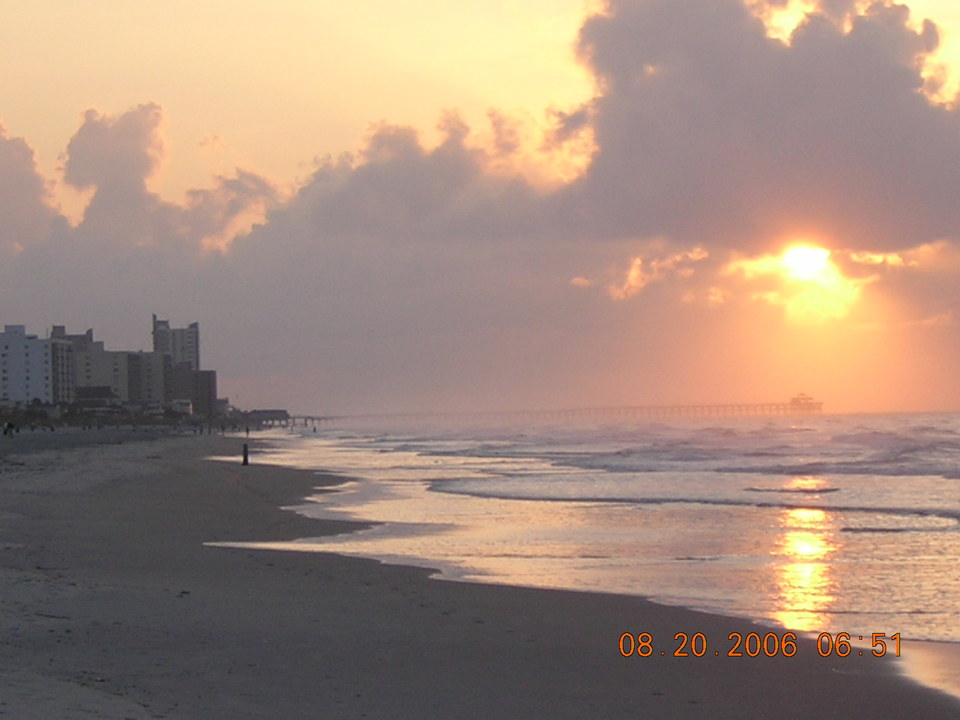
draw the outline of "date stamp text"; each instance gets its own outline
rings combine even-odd
[[[644,632],[636,634],[625,632],[619,637],[619,651],[622,656],[647,658],[652,656],[703,657],[708,655],[734,657],[793,657],[798,653],[797,635],[792,632],[762,634],[755,632],[745,634],[738,632],[730,633],[719,649],[701,632],[692,633],[678,632],[673,637],[673,642],[666,645],[655,643],[652,633]],[[854,636],[846,632],[831,633],[823,632],[817,637],[816,650],[822,658],[872,655],[879,658],[891,653],[897,657],[901,655],[901,634],[873,633],[867,636],[861,635]]]

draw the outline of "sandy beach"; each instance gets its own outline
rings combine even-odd
[[[427,571],[326,554],[286,553],[206,546],[207,542],[281,540],[346,531],[350,524],[308,519],[279,507],[296,503],[317,486],[337,484],[338,478],[282,468],[240,464],[241,439],[210,436],[154,439],[93,433],[83,436],[49,433],[41,439],[9,439],[0,449],[0,717],[31,718],[583,718],[957,718],[960,701],[903,678],[894,657],[821,658],[811,641],[800,640],[794,657],[727,657],[730,633],[768,632],[748,622],[659,606],[634,597],[477,585],[431,580]],[[622,657],[617,642],[624,633],[652,633],[655,651],[650,657]],[[704,633],[712,650],[703,657],[672,657],[677,633]],[[204,460],[209,455],[236,456],[236,463]],[[938,656],[928,647],[933,668]]]

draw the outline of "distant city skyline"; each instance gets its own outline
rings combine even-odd
[[[184,328],[172,328],[168,320],[159,320],[154,313],[152,320],[153,350],[108,350],[103,341],[95,341],[92,327],[81,334],[68,334],[64,325],[54,325],[45,337],[28,333],[24,325],[6,324],[0,336],[0,408],[23,408],[37,403],[60,406],[77,405],[88,409],[116,407],[140,411],[163,409],[210,418],[221,412],[218,404],[216,371],[199,369],[199,324],[195,322]]]

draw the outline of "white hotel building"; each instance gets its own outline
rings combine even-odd
[[[53,338],[39,338],[35,335],[28,335],[24,325],[6,325],[0,336],[0,405],[29,404],[36,400],[48,404],[73,401],[74,389],[71,343]]]

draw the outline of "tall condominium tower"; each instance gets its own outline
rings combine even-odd
[[[24,325],[6,325],[0,336],[0,404],[28,404],[34,401],[45,403],[64,403],[73,401],[75,392],[71,343],[61,338],[39,338],[35,335],[28,335]]]
[[[173,366],[183,363],[188,363],[191,369],[196,371],[200,369],[199,340],[199,326],[197,322],[191,323],[187,328],[171,328],[168,320],[160,320],[153,314],[153,348],[155,352],[170,356]]]

